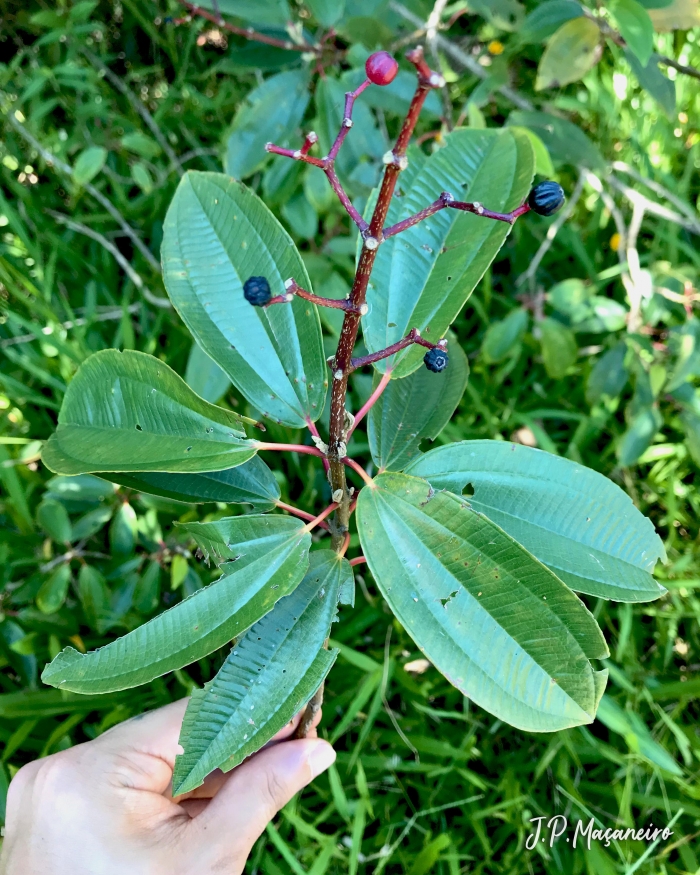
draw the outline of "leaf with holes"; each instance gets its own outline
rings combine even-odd
[[[198,535],[201,526],[226,525],[226,557],[237,560],[223,566],[223,577],[133,631],[97,650],[83,654],[72,648],[65,648],[42,672],[42,681],[52,686],[81,693],[97,693],[115,691],[144,684],[166,673],[183,667],[204,657],[242,633],[267,613],[279,599],[293,590],[306,573],[311,539],[301,521],[283,516],[250,516],[232,518],[211,524],[191,524],[181,527],[203,546]]]
[[[572,461],[533,448],[501,441],[477,440],[457,443],[433,450],[408,467],[407,473],[427,479],[434,488],[461,494],[469,483],[475,492],[467,499],[471,505],[505,530],[574,590],[598,597],[628,602],[653,600],[666,592],[651,576],[658,559],[665,559],[664,547],[651,522],[638,511],[627,494],[606,477]]]
[[[387,239],[379,248],[367,295],[370,311],[362,320],[363,334],[369,352],[375,352],[401,339],[413,328],[418,328],[428,340],[436,341],[442,338],[505,241],[510,229],[509,224],[450,209],[443,209],[428,219],[398,235]],[[409,166],[399,182],[404,196],[392,202],[387,221],[391,225],[424,208],[443,190],[448,190],[459,200],[479,202],[493,211],[508,211],[522,203],[528,195],[534,171],[534,153],[528,137],[522,130],[460,129],[447,136],[444,146],[427,158],[415,149],[411,152]],[[381,372],[393,367],[397,378],[410,374],[420,366],[425,350],[413,347],[374,365]]]
[[[407,377],[391,381],[371,410],[369,416],[368,435],[372,457],[378,468],[399,471],[421,454],[419,447],[422,440],[429,439],[434,440],[448,423],[461,399],[467,384],[469,369],[467,357],[454,337],[449,346],[449,366],[444,372],[434,373],[423,367]],[[380,377],[375,373],[374,388],[378,385]]]
[[[292,276],[303,288],[312,289],[305,267],[291,239],[261,200],[247,187],[223,174],[190,172],[183,177],[166,215],[162,251],[164,281],[171,301],[203,350],[218,364],[247,399],[267,417],[297,428],[317,419],[323,410],[327,385],[327,369],[322,347],[320,323],[315,305],[297,297],[292,303],[264,308],[250,305],[243,296],[243,283],[251,276],[266,276],[273,295],[284,293],[284,282]]]
[[[446,492],[435,492],[426,480],[401,474],[382,474],[360,493],[357,509],[360,540],[372,574],[397,618],[425,655],[462,693],[500,719],[522,730],[553,731],[593,721],[608,672],[595,672],[588,660],[607,656],[604,638],[591,614],[570,589],[514,539],[461,498]]]
[[[188,503],[221,502],[229,504],[250,504],[259,511],[272,509],[280,497],[280,489],[273,472],[259,457],[255,456],[238,467],[221,471],[198,473],[174,473],[152,472],[115,474],[105,474],[104,478],[147,494],[157,495]]]
[[[330,550],[320,550],[310,554],[310,566],[304,579],[292,593],[279,601],[272,610],[239,640],[214,679],[202,689],[194,692],[187,709],[180,736],[180,743],[185,752],[176,759],[173,781],[173,794],[189,792],[199,786],[210,772],[217,768],[227,772],[260,748],[287,724],[318,688],[333,664],[337,651],[324,650],[324,645],[336,616],[340,586],[353,573],[349,563]]]
[[[58,418],[58,427],[42,450],[42,461],[52,472],[67,475],[109,471],[114,472],[152,471],[195,472],[221,470],[242,464],[256,454],[255,443],[247,440],[241,425],[243,418],[232,412],[215,406],[198,397],[178,375],[157,358],[135,351],[104,350],[89,357],[79,369],[68,388]]]

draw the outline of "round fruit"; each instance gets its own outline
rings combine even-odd
[[[249,303],[255,306],[262,306],[268,303],[272,296],[268,280],[262,276],[252,276],[247,279],[243,286],[244,296]]]
[[[379,51],[370,55],[366,62],[365,68],[367,77],[373,84],[381,86],[389,85],[397,75],[399,68],[398,62],[386,51]]]
[[[560,185],[553,181],[544,181],[535,186],[531,191],[528,198],[528,204],[533,211],[543,216],[551,216],[561,208],[565,201],[565,196],[564,191]]]
[[[426,367],[433,372],[438,373],[444,370],[448,366],[449,360],[447,351],[438,346],[429,350],[425,355],[423,359]]]

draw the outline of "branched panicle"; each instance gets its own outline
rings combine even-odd
[[[298,296],[319,305],[344,310],[345,316],[336,353],[328,360],[333,373],[329,438],[327,454],[329,478],[334,495],[344,495],[331,526],[334,548],[340,551],[348,529],[350,496],[346,485],[344,459],[348,436],[346,404],[348,377],[355,369],[389,357],[412,344],[421,344],[429,350],[423,361],[427,368],[434,371],[444,370],[448,363],[445,339],[435,345],[423,339],[416,327],[401,340],[383,350],[353,359],[360,318],[367,313],[366,295],[369,280],[380,245],[386,240],[410,228],[443,209],[456,209],[489,219],[513,224],[517,218],[531,210],[548,216],[563,204],[563,193],[556,183],[541,183],[524,203],[508,213],[494,212],[481,204],[458,201],[450,192],[442,192],[436,200],[421,211],[388,227],[385,223],[400,173],[408,166],[407,149],[429,90],[444,86],[444,78],[427,65],[421,46],[407,53],[406,58],[415,67],[417,86],[394,146],[384,157],[385,170],[372,216],[368,222],[352,204],[335,171],[335,160],[353,124],[353,109],[356,100],[369,85],[385,86],[392,82],[398,71],[398,64],[387,52],[375,52],[366,62],[366,78],[355,90],[346,93],[343,116],[338,133],[327,155],[321,158],[309,154],[319,139],[314,131],[307,134],[300,148],[295,150],[267,143],[266,151],[316,166],[324,172],[333,190],[352,221],[359,230],[363,244],[350,295],[344,300],[322,298],[300,287],[292,277],[285,284],[285,293],[270,298],[263,306],[288,303]]]
[[[362,246],[351,291],[345,300],[323,298],[303,289],[292,276],[285,283],[285,293],[265,300],[263,307],[288,303],[299,297],[321,306],[343,310],[345,314],[336,353],[328,361],[332,371],[331,407],[328,444],[323,443],[316,432],[314,437],[317,447],[322,445],[325,465],[336,509],[333,518],[328,521],[334,551],[343,556],[349,542],[349,522],[356,500],[347,485],[345,469],[347,465],[371,484],[370,478],[358,464],[346,456],[348,441],[357,423],[377,400],[390,380],[392,368],[388,368],[377,389],[358,415],[357,421],[345,411],[349,375],[358,368],[386,359],[413,344],[428,348],[423,361],[428,370],[439,373],[448,366],[447,340],[432,343],[422,338],[418,328],[413,328],[404,338],[382,350],[359,357],[353,357],[361,317],[369,311],[365,296],[379,247],[388,239],[418,224],[443,209],[454,209],[512,225],[518,217],[531,210],[548,216],[562,205],[565,196],[556,183],[541,183],[524,203],[508,213],[493,212],[481,204],[458,201],[447,190],[421,211],[390,226],[385,225],[400,173],[408,167],[407,150],[424,103],[431,90],[445,86],[444,78],[428,66],[420,46],[405,55],[418,75],[416,89],[393,148],[383,156],[385,169],[371,218],[367,221],[352,204],[335,171],[335,160],[353,124],[354,103],[369,85],[387,86],[398,73],[398,63],[386,52],[375,52],[366,62],[367,78],[353,91],[347,92],[340,129],[327,155],[318,158],[310,153],[319,140],[315,132],[309,132],[296,150],[267,143],[266,151],[315,166],[324,172],[339,201],[360,232]],[[322,689],[310,703],[301,725],[304,734],[322,700]]]

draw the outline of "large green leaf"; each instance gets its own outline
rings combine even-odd
[[[506,533],[462,499],[447,492],[435,492],[426,480],[399,474],[382,474],[375,479],[374,487],[361,490],[357,508],[359,532],[365,556],[385,599],[416,644],[453,685],[495,716],[523,730],[553,731],[593,721],[607,673],[593,671],[589,659],[607,655],[605,642],[595,620],[578,598],[551,572]]]
[[[611,5],[612,11],[620,32],[630,50],[637,58],[642,67],[646,67],[652,57],[654,46],[654,27],[650,16],[644,6],[634,0],[615,0]]]
[[[223,174],[190,172],[183,177],[165,219],[162,253],[164,281],[172,302],[204,351],[221,367],[250,402],[265,415],[295,428],[319,417],[324,407],[328,375],[322,346],[320,323],[315,305],[297,297],[292,303],[264,308],[251,306],[243,296],[243,283],[251,276],[266,276],[274,295],[284,293],[284,282],[292,276],[304,288],[311,289],[309,278],[292,240],[265,205],[250,189]]]
[[[120,352],[111,348],[91,355],[79,369],[68,388],[59,415],[57,429],[43,449],[42,458],[47,467],[56,473],[68,475],[97,472],[142,471],[200,472],[236,467],[249,459],[256,453],[254,442],[246,440],[239,415],[208,403],[195,394],[179,376],[160,360],[136,351]]]
[[[194,790],[216,767],[228,772],[271,739],[311,697],[329,671],[337,653],[323,649],[336,613],[341,582],[353,575],[349,563],[330,550],[321,550],[311,553],[309,571],[294,592],[279,601],[272,610],[238,641],[214,680],[193,694],[184,719],[179,741],[185,752],[176,759],[172,791],[176,794]]]
[[[627,494],[606,477],[579,464],[537,449],[501,441],[477,440],[457,443],[432,450],[410,466],[406,472],[427,479],[435,489],[445,489],[460,495],[468,483],[472,485],[475,494],[467,499],[471,505],[499,525],[553,571],[574,590],[603,598],[621,601],[646,601],[658,598],[665,590],[650,576],[658,559],[665,558],[664,547],[651,522],[638,511]]]
[[[308,552],[311,540],[301,521],[282,516],[250,516],[232,518],[209,524],[191,524],[181,527],[199,540],[198,535],[203,525],[225,527],[228,556],[237,560],[224,566],[224,576],[128,634],[95,651],[83,654],[72,648],[65,648],[43,671],[42,680],[49,685],[81,693],[109,692],[136,686],[202,658],[243,632],[268,612],[279,599],[292,591],[303,577],[308,567]]]
[[[523,111],[517,110],[510,113],[507,122],[508,126],[527,127],[540,137],[547,149],[555,166],[565,165],[584,166],[594,170],[604,170],[607,165],[599,149],[577,125],[565,118],[538,111]]]
[[[484,219],[476,215],[445,208],[423,222],[384,242],[379,248],[367,295],[370,311],[362,320],[364,338],[370,352],[377,351],[401,339],[413,328],[419,328],[427,339],[437,341],[444,335],[502,245],[510,229],[509,224]],[[390,225],[420,210],[436,199],[443,190],[450,191],[459,200],[478,201],[491,210],[506,211],[515,208],[527,198],[534,171],[534,153],[529,139],[523,131],[483,129],[460,129],[447,136],[445,146],[427,158],[412,150],[410,166],[399,181],[403,197],[394,199],[386,223]],[[425,350],[413,347],[374,365],[381,372],[392,366],[398,378],[409,374],[420,365]]]
[[[265,150],[266,143],[273,142],[279,145],[286,145],[294,138],[299,139],[298,128],[309,101],[309,74],[305,68],[280,73],[267,79],[247,94],[236,113],[227,145],[226,166],[227,173],[237,178],[245,178],[261,168],[269,159],[269,155]]]
[[[468,359],[454,337],[449,345],[449,364],[447,369],[440,373],[433,373],[423,366],[404,379],[392,380],[371,410],[369,418],[368,436],[373,459],[380,470],[386,469],[400,471],[413,459],[420,455],[419,445],[423,439],[435,439],[449,421],[463,395],[469,372]],[[379,383],[379,376],[375,373],[374,388]]]
[[[518,30],[517,37],[520,42],[527,43],[534,43],[543,41],[554,34],[563,24],[572,19],[582,16],[583,12],[581,5],[573,0],[548,0],[536,6],[527,16],[522,25]]]
[[[186,383],[203,399],[212,403],[217,403],[231,387],[231,382],[229,378],[213,360],[202,351],[198,344],[194,342],[190,350],[184,377]]]
[[[165,473],[158,472],[130,473],[116,475],[104,474],[105,478],[148,494],[152,494],[190,503],[217,502],[250,504],[260,511],[272,509],[280,496],[280,489],[273,472],[259,457],[255,456],[240,466],[222,471],[191,474]]]
[[[598,25],[593,21],[584,17],[576,17],[563,24],[551,38],[540,60],[535,88],[541,90],[560,87],[580,79],[597,63],[601,55],[601,34]]]

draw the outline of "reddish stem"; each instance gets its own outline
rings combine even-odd
[[[314,515],[294,506],[285,503],[281,501],[277,501],[275,506],[307,521],[312,521],[316,519]],[[328,524],[324,522],[320,522],[318,525],[328,531],[330,531]]]
[[[360,556],[350,560],[349,564],[354,567],[360,564],[366,563],[367,561],[366,557],[362,556]]]
[[[371,83],[367,78],[356,90],[345,94],[345,103],[343,119],[341,123],[341,127],[338,133],[335,141],[328,155],[327,160],[331,162],[335,159],[349,131],[353,124],[352,119],[352,113],[355,100]]]
[[[296,43],[290,40],[283,40],[271,37],[256,31],[252,28],[240,28],[226,22],[223,18],[203,9],[195,4],[180,0],[183,6],[193,15],[204,18],[215,24],[219,27],[229,32],[249,40],[292,51],[319,53],[319,48],[305,43]]]
[[[295,295],[318,305],[341,310],[347,311],[352,309],[352,305],[349,299],[333,299],[321,297],[309,292],[298,285],[294,279],[288,279],[285,283],[286,294],[273,296],[264,306],[268,307],[275,304],[290,303]]]
[[[363,480],[368,487],[374,488],[374,481],[366,471],[355,461],[348,457],[344,457],[340,461],[349,467],[351,467]]]
[[[256,445],[258,451],[268,450],[273,451],[294,452],[303,453],[325,458],[324,454],[318,448],[297,444],[269,443],[259,441]]]
[[[391,237],[404,231],[445,208],[450,208],[472,213],[481,217],[506,222],[512,225],[517,218],[530,210],[529,204],[525,203],[508,213],[502,213],[494,212],[485,208],[478,202],[471,203],[456,201],[449,192],[442,192],[439,198],[427,207],[413,215],[383,230],[384,239]]]
[[[352,434],[362,420],[377,401],[390,381],[391,377],[392,369],[387,368],[386,372],[382,376],[378,385],[372,393],[366,403],[360,409],[354,419],[352,426],[348,429],[347,434],[346,443],[348,442]]]
[[[345,538],[343,544],[338,552],[339,557],[344,557],[350,543],[350,533],[348,530],[345,534]]]
[[[310,522],[303,529],[308,532],[312,531],[316,526],[320,526],[323,520],[337,509],[339,505],[335,502],[333,502],[323,511],[317,516],[312,518]]]
[[[351,371],[361,367],[389,357],[413,344],[417,344],[429,349],[438,348],[446,348],[447,342],[444,338],[437,343],[433,343],[422,338],[418,329],[414,328],[404,338],[382,350],[360,357],[351,359]]]
[[[306,421],[310,432],[314,437],[320,440],[320,435],[316,426],[314,422],[308,417]],[[323,455],[322,459],[325,472],[328,474],[329,468],[329,463],[327,458]]]

